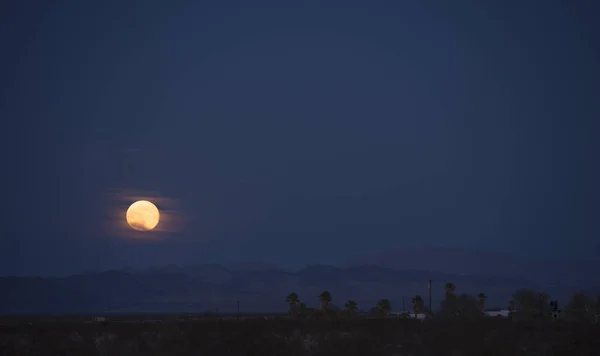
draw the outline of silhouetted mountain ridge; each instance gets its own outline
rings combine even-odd
[[[0,314],[45,313],[61,314],[66,313],[145,312],[199,312],[218,309],[223,312],[232,312],[236,310],[238,300],[242,311],[286,311],[285,295],[295,291],[309,306],[318,307],[318,296],[321,291],[328,290],[332,293],[335,303],[342,306],[347,299],[356,299],[361,309],[369,310],[380,298],[389,298],[395,310],[400,309],[403,299],[407,307],[413,295],[420,294],[427,300],[429,279],[433,280],[433,307],[437,307],[443,295],[443,286],[448,280],[457,285],[457,292],[477,293],[484,292],[489,296],[488,305],[505,306],[511,295],[516,289],[524,287],[537,288],[548,292],[557,298],[566,298],[574,289],[567,286],[556,285],[551,287],[521,279],[501,276],[463,275],[414,269],[398,270],[373,264],[356,265],[345,268],[323,265],[311,265],[297,271],[289,272],[266,264],[247,269],[238,266],[234,268],[211,264],[191,266],[170,265],[163,268],[157,267],[142,270],[126,269],[76,275],[64,278],[14,277],[0,278]]]

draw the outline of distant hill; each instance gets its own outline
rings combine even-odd
[[[419,293],[428,301],[427,281],[433,279],[433,308],[437,308],[443,296],[443,286],[446,281],[452,281],[457,287],[457,292],[477,293],[484,292],[489,296],[488,305],[505,307],[515,289],[525,287],[538,288],[550,293],[556,298],[565,298],[578,288],[557,284],[550,286],[522,279],[499,276],[486,276],[481,274],[467,275],[411,269],[399,270],[371,264],[353,264],[342,268],[331,266],[313,265],[294,272],[288,272],[270,265],[253,263],[227,266],[212,264],[180,267],[172,265],[144,270],[126,269],[76,275],[64,278],[14,277],[0,278],[0,314],[46,313],[59,314],[71,313],[146,312],[201,312],[205,311],[236,312],[238,300],[241,312],[278,312],[286,310],[285,296],[293,290],[310,306],[319,307],[318,294],[327,289],[333,294],[333,303],[342,306],[347,299],[357,300],[360,309],[368,310],[382,298],[390,299],[394,310],[402,309],[402,301],[409,308],[411,297]]]

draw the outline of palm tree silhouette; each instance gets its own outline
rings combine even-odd
[[[423,305],[423,299],[420,295],[416,295],[416,296],[412,298],[413,307],[414,315],[415,313],[415,318],[417,317],[417,313],[418,315],[422,309]]]
[[[298,306],[298,309],[297,314],[302,316],[304,317],[308,315],[309,310],[305,302],[300,302]]]
[[[449,282],[447,283],[446,283],[444,288],[445,290],[446,295],[452,295],[456,289],[456,287],[453,283]]]
[[[484,293],[480,293],[477,295],[478,301],[478,306],[482,312],[485,308],[485,300],[487,297]]]
[[[296,305],[300,300],[297,294],[292,292],[286,297],[286,301],[290,306],[289,312],[292,317],[295,317],[296,315]]]
[[[344,306],[347,313],[352,314],[356,313],[357,309],[358,311],[357,302],[353,300],[348,300],[345,304]]]
[[[319,296],[320,302],[321,300],[322,309],[325,313],[327,310],[328,304],[332,301],[332,297],[330,292],[328,291],[323,291]]]
[[[391,310],[391,304],[389,300],[387,299],[382,299],[378,302],[377,306],[386,316]]]

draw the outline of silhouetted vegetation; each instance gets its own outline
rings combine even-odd
[[[594,324],[557,322],[539,323],[514,323],[508,319],[482,318],[475,320],[458,320],[436,319],[425,322],[409,319],[394,320],[382,319],[359,319],[348,321],[274,320],[247,320],[243,322],[202,322],[124,323],[93,324],[57,322],[5,327],[0,328],[0,354],[5,355],[193,355],[338,355],[342,356],[357,355],[477,355],[600,355],[600,327]]]
[[[387,299],[382,299],[378,302],[377,307],[383,312],[381,313],[386,314],[390,312],[392,308],[391,305],[390,301]]]
[[[413,307],[413,312],[416,314],[421,313],[422,309],[423,311],[424,303],[423,299],[420,295],[416,295],[418,296],[413,297],[412,301]]]
[[[290,316],[295,317],[297,316],[297,310],[296,305],[301,301],[296,293],[290,293],[286,298],[286,302],[288,302],[290,306],[290,310],[289,311]]]
[[[371,355],[462,355],[600,355],[600,325],[598,321],[600,298],[595,299],[583,292],[574,294],[564,311],[545,293],[529,289],[519,289],[508,303],[510,313],[503,317],[489,317],[485,308],[486,294],[471,295],[457,292],[456,286],[448,282],[439,310],[434,313],[424,307],[423,298],[418,295],[412,298],[412,313],[390,313],[393,309],[391,302],[383,297],[368,313],[359,313],[356,301],[348,300],[341,309],[332,304],[333,296],[326,290],[316,297],[322,308],[309,308],[296,293],[291,293],[284,299],[289,305],[289,315],[266,317],[232,316],[223,320],[223,316],[208,314],[192,316],[185,320],[177,316],[148,317],[111,318],[107,323],[103,319],[81,318],[55,319],[48,317],[36,319],[3,319],[4,326],[0,326],[0,355],[146,355],[263,355]],[[417,314],[426,317],[417,319]]]
[[[352,300],[348,300],[345,304],[344,306],[347,313],[351,315],[356,313],[358,310],[358,305],[356,301]]]

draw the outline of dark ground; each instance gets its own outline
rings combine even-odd
[[[0,320],[0,355],[108,355],[112,356],[125,355],[212,355],[218,356],[239,355],[281,356],[310,355],[370,356],[387,355],[450,355],[454,356],[521,355],[593,356],[600,355],[600,325],[546,321],[526,322],[513,322],[507,319],[449,320],[434,320],[422,322],[411,320],[297,321],[277,319],[269,320],[260,319],[239,321],[195,320],[178,321],[176,317],[166,317],[143,323],[141,318],[97,323],[75,317],[60,319],[45,317],[26,320],[16,318]]]

